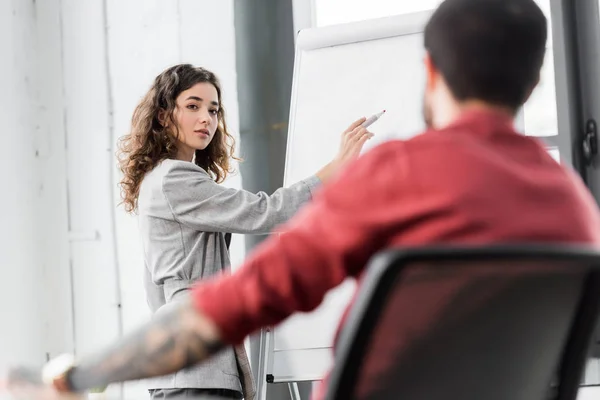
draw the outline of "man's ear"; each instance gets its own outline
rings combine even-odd
[[[439,79],[439,74],[438,70],[433,61],[430,54],[427,52],[424,59],[424,63],[426,75],[426,85],[428,90],[434,89],[437,84],[437,80]]]

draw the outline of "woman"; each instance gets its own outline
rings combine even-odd
[[[231,171],[230,162],[234,152],[234,141],[227,129],[220,85],[215,75],[207,70],[186,64],[172,67],[160,74],[133,113],[131,132],[122,138],[120,144],[120,166],[124,175],[121,186],[126,211],[138,213],[146,270],[145,287],[150,308],[155,313],[184,298],[184,294],[194,282],[228,269],[230,263],[228,248],[231,233],[255,234],[268,232],[291,217],[312,195],[321,182],[325,182],[346,162],[355,158],[372,134],[360,126],[364,118],[353,123],[342,136],[342,145],[336,158],[312,176],[288,188],[279,189],[270,196],[261,192],[256,194],[219,185]],[[151,380],[150,392],[153,399],[215,395],[225,398],[254,398],[254,387],[246,353],[242,346],[220,352],[211,362],[187,369],[172,375]]]

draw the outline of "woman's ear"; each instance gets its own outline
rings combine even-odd
[[[158,120],[162,127],[167,127],[168,123],[167,113],[166,110],[162,109],[160,109],[158,113]]]

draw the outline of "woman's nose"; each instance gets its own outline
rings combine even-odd
[[[208,111],[201,111],[199,114],[198,118],[199,122],[204,123],[208,123],[210,120],[210,116]]]

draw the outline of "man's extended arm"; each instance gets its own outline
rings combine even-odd
[[[113,383],[169,374],[202,361],[222,347],[216,326],[193,308],[191,302],[187,301],[160,314],[149,323],[108,349],[96,355],[85,359],[69,373],[67,385],[70,390],[83,391]],[[9,385],[16,387],[23,383],[28,384],[41,383],[41,373],[33,373],[27,369],[18,369],[12,371],[9,377]]]

